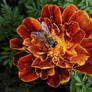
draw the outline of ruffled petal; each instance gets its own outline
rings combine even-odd
[[[61,13],[62,14],[64,10],[65,9],[61,6],[59,6]]]
[[[85,64],[85,65],[73,68],[76,70],[86,74],[92,74],[92,57],[90,57]]]
[[[55,69],[54,68],[46,69],[42,69],[36,68],[35,71],[37,75],[41,77],[42,80],[46,80],[48,77],[49,76],[53,76],[55,73]]]
[[[26,27],[25,25],[20,25],[17,29],[17,33],[18,33],[20,37],[24,38],[28,38],[29,37],[30,39],[30,33]]]
[[[70,77],[70,73],[68,72],[69,71],[63,68],[60,68],[56,67],[55,74],[56,75],[50,76],[48,79],[48,83],[47,81],[48,85],[49,85],[55,88],[59,86],[61,82],[62,83],[69,81]]]
[[[35,56],[41,59],[42,61],[46,59],[47,55],[46,52],[43,51],[46,51],[46,49],[43,45],[39,44],[40,46],[41,47],[31,44],[28,48],[29,51]],[[43,47],[42,48],[42,46],[43,46]]]
[[[51,59],[48,59],[44,61],[42,61],[38,58],[37,58],[33,61],[32,66],[32,67],[37,68],[43,69],[47,69],[55,67],[53,63],[52,64]]]
[[[34,32],[40,31],[38,30],[42,29],[42,27],[39,21],[31,17],[27,18],[23,20],[23,24],[27,27],[28,30],[27,31],[31,32],[35,31]]]
[[[18,62],[20,58],[28,54],[27,52],[23,51],[16,53],[13,58],[13,64],[16,65],[17,65]]]
[[[78,9],[75,5],[72,4],[67,7],[66,8],[63,12],[62,15],[62,19],[63,23],[68,22],[68,21],[70,18]]]
[[[45,5],[42,10],[41,15],[41,17],[46,17],[50,18],[50,15],[48,9],[49,5]]]
[[[90,54],[92,57],[92,39],[90,38],[86,38],[82,40],[84,41],[81,42],[81,44]]]
[[[55,64],[59,67],[62,68],[72,68],[73,64],[68,61],[59,61]]]
[[[34,59],[34,56],[32,54],[28,54],[30,55],[27,55],[23,57],[20,58],[18,62],[17,66],[19,70],[19,71],[23,72],[21,71],[29,70]]]
[[[33,81],[37,79],[38,77],[36,74],[34,69],[32,68],[28,69],[30,70],[25,70],[20,72],[19,70],[19,77],[22,81],[27,82]]]
[[[80,28],[78,23],[74,21],[75,22],[73,22],[69,24],[68,23],[67,31],[71,38],[71,42],[76,43],[80,43],[83,39],[85,36],[85,32]]]
[[[31,40],[33,39],[29,38],[26,38],[25,40],[24,38],[23,45],[28,46],[32,45],[31,44]]]
[[[55,5],[45,5],[42,10],[41,17],[46,17],[50,19],[52,23],[61,24],[62,22],[62,20],[61,11],[59,7]]]
[[[41,17],[38,19],[41,23],[44,22],[45,22],[50,32],[52,31],[51,28],[51,22],[49,18],[47,17],[43,17],[45,18]]]
[[[26,56],[20,58],[18,63],[17,66],[19,70],[19,75],[20,79],[26,82],[32,81],[38,78],[38,77],[35,72],[35,69],[31,67],[31,64],[34,58],[34,57],[31,53],[30,55],[26,55]]]
[[[12,48],[17,49],[22,48],[22,41],[17,38],[13,38],[15,39],[11,39],[10,42],[10,48]]]
[[[43,70],[45,69],[41,70],[41,76],[40,74],[41,79],[46,80],[49,76],[53,76],[55,73],[55,72],[54,68],[50,68],[50,69]]]
[[[41,70],[41,72],[40,76],[42,80],[46,80],[48,77],[48,70],[44,69],[45,70]]]
[[[71,57],[70,62],[73,63],[77,63],[79,65],[84,65],[88,59],[89,58],[89,54],[86,49],[85,49],[81,46],[77,46],[75,49],[77,53],[77,56]]]
[[[84,48],[88,49],[92,48],[92,39],[90,38],[86,38],[82,40],[84,41],[81,42],[81,44]]]
[[[70,17],[69,22],[74,21],[78,22],[80,27],[85,31],[86,35],[86,37],[89,37],[92,33],[92,21],[91,17],[90,19],[88,15],[85,11],[81,10],[78,10],[77,12],[73,14],[71,18]]]

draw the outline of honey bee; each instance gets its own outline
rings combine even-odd
[[[48,47],[52,47],[53,48],[58,44],[56,40],[54,38],[50,32],[48,27],[45,22],[42,22],[42,29],[41,29],[37,32],[31,32],[33,33],[30,33],[39,39],[44,42],[44,44]]]

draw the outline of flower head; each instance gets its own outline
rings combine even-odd
[[[61,6],[53,5],[45,5],[42,10],[41,16],[37,19],[35,19],[31,17],[29,17],[23,20],[22,24],[17,28],[17,32],[19,36],[23,39],[22,41],[17,38],[11,39],[10,42],[10,47],[16,49],[21,50],[21,52],[18,52],[14,57],[14,64],[18,67],[19,71],[19,75],[20,79],[26,82],[29,82],[35,80],[40,77],[41,79],[46,80],[47,80],[48,85],[52,86],[53,87],[58,87],[60,83],[63,83],[69,81],[70,77],[70,75],[69,71],[72,70],[76,70],[82,72],[86,74],[92,74],[92,40],[90,37],[90,36],[92,33],[92,20],[85,11],[81,10],[78,9],[75,5],[71,4],[64,10]]]

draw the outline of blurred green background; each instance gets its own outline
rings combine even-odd
[[[17,28],[20,23],[21,25],[22,20],[27,17],[31,16],[32,17],[37,18],[40,16],[42,8],[45,4],[55,4],[61,6],[66,7],[70,4],[74,4],[80,9],[84,10],[88,13],[91,18],[92,16],[92,0],[0,0],[0,92],[58,92],[92,92],[92,76],[82,74],[78,72],[72,71],[71,72],[71,79],[68,83],[62,84],[57,88],[53,88],[47,85],[46,82],[39,79],[33,82],[29,83],[25,83],[21,81],[18,77],[17,72],[17,68],[13,66],[13,55],[17,52],[14,50],[10,49],[9,44],[9,40],[16,37],[19,37],[16,32],[16,28]]]

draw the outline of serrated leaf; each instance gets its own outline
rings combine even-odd
[[[75,76],[74,77],[74,78],[76,81],[81,83],[81,80],[79,76],[77,75]]]
[[[87,92],[92,92],[92,88],[87,88]]]
[[[70,92],[75,92],[75,87],[76,89],[75,82],[73,79],[70,84]]]
[[[83,85],[82,90],[81,92],[88,92],[86,88],[87,87]]]

